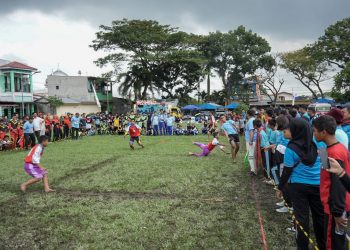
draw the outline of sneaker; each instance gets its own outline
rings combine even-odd
[[[284,207],[285,203],[286,202],[283,201],[276,203],[276,206]]]
[[[266,184],[274,186],[275,184],[276,183],[272,180],[269,180],[265,182]]]
[[[287,213],[289,211],[287,207],[284,206],[278,209],[276,209],[277,212],[282,213]]]
[[[295,230],[294,226],[287,228],[286,231],[291,233],[295,233],[296,232],[296,228]]]

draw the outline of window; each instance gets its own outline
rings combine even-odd
[[[59,86],[57,84],[56,86],[56,90],[59,90]]]
[[[5,83],[5,92],[11,92],[11,88],[10,79],[9,75],[4,74],[6,75],[4,75]]]
[[[14,77],[15,92],[22,92],[28,93],[30,92],[30,88],[29,77],[27,74],[15,74]]]
[[[92,84],[93,84],[91,80],[88,80],[87,85],[88,92],[91,93],[93,92]]]

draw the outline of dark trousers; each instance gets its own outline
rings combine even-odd
[[[60,128],[58,126],[54,126],[53,129],[53,139],[54,141],[58,141],[60,137]]]
[[[324,217],[323,206],[320,199],[320,193],[318,185],[312,185],[297,183],[292,183],[288,185],[291,196],[293,205],[294,213],[296,219],[307,233],[309,234],[309,214],[311,209],[314,230],[318,247],[321,250],[325,249],[324,221]],[[300,250],[305,250],[309,249],[309,241],[298,225],[297,228],[297,235],[296,233],[297,249]]]
[[[64,138],[68,138],[69,136],[69,126],[68,125],[64,125],[63,129],[64,127]]]
[[[51,139],[51,134],[52,134],[51,130],[51,126],[46,126],[45,136],[46,135],[48,138],[50,143]]]
[[[40,130],[38,131],[33,132],[35,133],[35,136],[37,140],[38,143],[39,141],[40,133],[41,131]],[[34,139],[34,141],[35,141],[35,140]]]
[[[325,214],[325,225],[324,230],[326,237],[326,241],[327,249],[338,250],[346,250],[346,243],[345,234],[343,235],[339,235],[335,233],[335,227],[336,229],[334,218],[333,216]]]
[[[159,126],[157,125],[153,125],[153,135],[155,136],[159,134]]]
[[[28,147],[30,144],[32,148],[33,147],[35,146],[35,137],[33,133],[24,133],[25,143],[25,149],[28,149]]]
[[[72,137],[73,141],[74,139],[78,140],[79,133],[77,132],[79,132],[79,128],[76,128],[72,127]]]
[[[166,129],[165,122],[159,122],[159,127],[160,135],[166,135]]]

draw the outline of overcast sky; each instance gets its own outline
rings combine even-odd
[[[0,58],[5,59],[22,61],[39,69],[41,73],[36,75],[34,79],[36,89],[42,88],[47,75],[58,67],[70,75],[76,75],[79,70],[84,74],[99,76],[103,71],[95,66],[93,62],[100,54],[95,52],[89,47],[100,24],[110,25],[111,21],[124,18],[133,19],[154,19],[163,24],[170,24],[188,32],[204,34],[217,30],[226,31],[235,28],[239,25],[243,25],[264,37],[269,41],[273,51],[278,52],[288,51],[300,48],[313,41],[323,34],[325,28],[335,22],[349,16],[350,0],[239,0],[126,0],[122,1],[114,0],[76,0],[72,1],[64,0],[57,1],[43,0],[0,0]],[[293,88],[298,95],[308,93],[300,87],[292,77],[280,72],[288,80],[284,90],[289,91]],[[214,89],[220,89],[220,83],[217,79],[214,83]]]

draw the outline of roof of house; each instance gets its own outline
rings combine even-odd
[[[70,98],[65,97],[61,98],[60,98],[64,104],[79,104],[82,102],[79,100],[74,99]]]
[[[0,65],[0,69],[18,69],[25,70],[36,71],[37,69],[33,67],[27,65],[16,61],[13,61],[2,65]],[[4,61],[6,60],[1,60]]]
[[[290,95],[294,95],[292,93],[281,91],[283,92],[279,92],[278,95],[285,94]]]
[[[58,69],[52,73],[52,76],[68,76],[68,74],[59,69]]]

